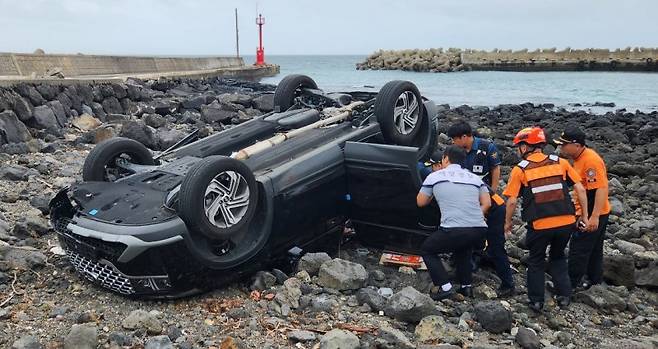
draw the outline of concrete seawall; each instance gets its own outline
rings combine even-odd
[[[444,72],[471,70],[535,71],[635,71],[658,72],[658,49],[652,48],[628,48],[611,51],[607,49],[589,49],[573,50],[569,48],[559,51],[554,48],[529,51],[527,49],[515,51],[511,50],[495,50],[491,51],[452,49],[444,50],[440,48],[427,50],[379,51],[366,58],[365,62],[357,64],[357,69],[389,70],[393,69],[415,71]]]
[[[169,77],[204,77],[223,76],[250,79],[256,79],[266,76],[278,74],[278,66],[267,66],[257,67],[245,65],[243,58],[233,57],[160,57],[117,56],[87,55],[0,53],[0,82],[6,84],[10,81],[19,81],[48,79],[53,81],[62,80],[50,77],[48,72],[55,70],[59,72],[67,79],[91,79],[101,81],[121,79],[128,77],[148,78]]]

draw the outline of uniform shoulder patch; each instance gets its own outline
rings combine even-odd
[[[519,162],[517,166],[523,169],[525,169],[530,163],[530,162],[526,160],[521,160],[523,161]]]
[[[596,169],[592,168],[590,168],[585,171],[585,174],[588,182],[591,183],[596,182],[596,178],[597,174]]]
[[[548,156],[549,159],[553,161],[559,161],[559,156],[554,154],[552,154]]]

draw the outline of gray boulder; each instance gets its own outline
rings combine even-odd
[[[47,100],[51,100],[55,99],[60,92],[60,86],[53,85],[49,84],[40,84],[36,86],[37,91],[41,94],[43,98]]]
[[[624,255],[605,255],[603,265],[603,276],[606,281],[613,285],[624,286],[631,288],[635,285],[635,270],[634,259],[632,256]]]
[[[10,111],[7,111],[0,113],[0,144],[17,143],[26,142],[32,139],[28,129],[27,128],[24,123],[20,121],[14,112]]]
[[[539,338],[533,330],[522,327],[520,327],[515,337],[515,342],[524,349],[540,349],[542,346]]]
[[[66,337],[64,343],[64,349],[93,349],[97,348],[98,344],[98,335],[96,327],[85,324],[74,324],[69,333]]]
[[[36,128],[40,129],[44,129],[48,132],[52,134],[57,134],[61,133],[61,127],[52,109],[48,106],[39,106],[34,108],[33,117],[33,123]]]
[[[416,347],[403,332],[390,326],[388,323],[383,323],[379,328],[377,338],[375,339],[375,343],[377,348],[386,349],[396,349],[400,348],[405,349],[412,349]]]
[[[28,181],[29,176],[38,175],[38,171],[31,169],[25,167],[20,165],[9,164],[1,167],[0,170],[0,179],[15,181]]]
[[[230,104],[239,104],[247,107],[251,106],[252,102],[252,97],[248,95],[236,93],[228,93],[224,94],[220,94],[217,98],[221,103]]]
[[[147,349],[172,349],[174,348],[173,344],[168,336],[164,335],[160,335],[162,336],[158,336],[152,337],[147,340],[144,348]]]
[[[367,281],[368,273],[362,265],[337,258],[322,264],[319,271],[317,283],[324,287],[335,289],[340,291],[345,290],[355,290],[363,287]]]
[[[159,319],[154,315],[146,311],[140,309],[132,311],[122,322],[122,327],[129,330],[135,330],[142,329],[146,330],[148,334],[155,335],[159,335],[162,331],[162,325]]]
[[[287,333],[288,340],[294,343],[301,342],[312,342],[316,340],[317,339],[317,335],[313,332],[304,330],[293,330]]]
[[[623,240],[617,240],[614,244],[616,248],[620,250],[622,253],[626,254],[631,255],[637,252],[643,252],[647,249],[641,245],[630,242]]]
[[[23,83],[15,86],[15,90],[18,94],[27,99],[35,106],[43,105],[47,101],[43,97],[33,85]]]
[[[574,300],[589,305],[594,308],[602,311],[605,313],[610,313],[614,311],[623,311],[626,309],[627,305],[624,299],[614,292],[608,287],[601,285],[594,285],[588,289],[575,295]]]
[[[367,304],[372,309],[378,312],[384,309],[387,303],[387,299],[378,293],[377,290],[370,288],[361,288],[357,293],[356,297],[359,304]]]
[[[635,284],[639,286],[658,287],[658,263],[655,262],[651,264],[646,268],[637,270],[635,276]]]
[[[153,149],[158,149],[158,144],[155,133],[152,129],[147,126],[144,122],[140,121],[127,121],[123,126],[120,133],[120,136],[130,138],[135,140],[143,144],[147,147]]]
[[[440,340],[441,342],[448,343],[460,344],[465,340],[461,337],[465,335],[463,331],[454,326],[450,323],[445,321],[440,315],[431,315],[423,318],[415,327],[414,334],[419,342],[423,342]]]
[[[126,89],[126,91],[129,98],[134,101],[140,101],[142,98],[142,87],[138,85],[130,83],[126,84],[127,91]]]
[[[275,299],[280,306],[282,307],[286,305],[293,309],[298,308],[300,304],[299,301],[302,295],[301,286],[302,284],[300,280],[294,277],[287,279],[284,283],[283,290],[276,294]]]
[[[146,124],[147,125],[157,129],[165,125],[166,123],[166,119],[162,116],[158,114],[143,114],[142,119]]]
[[[178,110],[179,104],[177,101],[173,100],[159,100],[153,104],[154,109],[157,114],[164,116],[169,115],[175,112]]]
[[[510,331],[512,326],[512,315],[511,311],[498,301],[486,301],[475,304],[475,313],[477,320],[482,326],[483,328],[492,333],[496,333],[496,334]]]
[[[157,142],[161,149],[166,149],[172,146],[186,136],[186,133],[180,130],[174,129],[169,130],[165,128],[161,128],[156,131]]]
[[[112,89],[114,93],[113,93],[117,98],[118,99],[122,99],[128,96],[127,90],[125,85],[123,84],[111,84],[110,86]]]
[[[326,294],[321,294],[311,299],[310,310],[314,312],[333,313],[339,305],[339,303],[334,296]]]
[[[270,288],[276,285],[277,280],[276,276],[269,272],[265,271],[258,271],[253,278],[251,288],[253,290],[265,290]]]
[[[71,108],[79,113],[82,113],[82,102],[83,102],[79,95],[79,94],[75,85],[70,85],[72,86],[67,87],[64,93],[68,97],[71,102]]]
[[[272,111],[274,107],[273,94],[265,94],[260,96],[253,99],[252,102],[253,106],[257,109],[264,112],[268,112]]]
[[[209,105],[204,105],[201,109],[201,116],[203,121],[207,123],[214,123],[229,120],[237,114],[232,111],[226,110],[218,103],[215,102]]]
[[[322,336],[320,343],[320,349],[355,349],[359,347],[360,343],[359,339],[356,335],[351,332],[343,330],[337,329],[333,329]]]
[[[67,115],[63,105],[59,101],[55,100],[55,101],[48,102],[47,105],[53,112],[58,123],[60,127],[64,127],[68,124]],[[92,109],[88,107],[90,111]]]
[[[133,340],[131,336],[126,334],[122,332],[113,332],[108,335],[108,341],[111,345],[114,344],[121,347],[127,346],[131,346],[133,342]]]
[[[183,100],[181,104],[183,108],[187,109],[191,109],[200,110],[203,105],[206,104],[206,97],[204,96],[197,96],[184,100]]]
[[[26,121],[32,118],[32,113],[33,109],[32,105],[19,95],[15,94],[12,97],[12,108],[13,110],[21,121]]]
[[[40,216],[28,212],[23,216],[18,219],[15,224],[12,232],[15,236],[22,237],[34,236],[36,235],[40,236],[46,234],[50,229],[48,221]]]
[[[332,259],[327,253],[323,252],[317,253],[307,253],[303,255],[298,264],[298,271],[305,270],[309,275],[313,276],[317,275],[319,271],[322,264]]]
[[[13,269],[39,269],[46,265],[47,257],[38,250],[30,247],[22,247],[6,246],[0,245],[0,269],[8,268]]]
[[[103,100],[102,105],[103,108],[106,114],[123,114],[123,108],[121,105],[119,101],[116,97],[112,96],[107,98]]]
[[[43,347],[39,341],[35,336],[29,335],[24,335],[17,340],[12,344],[11,349],[42,349]]]
[[[384,310],[385,314],[398,320],[411,323],[416,323],[428,315],[433,315],[438,313],[434,301],[426,294],[420,292],[411,286],[407,286],[399,292],[394,294],[388,301]]]

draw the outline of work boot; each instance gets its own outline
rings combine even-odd
[[[528,306],[531,310],[537,313],[541,313],[543,309],[544,304],[541,302],[530,302]]]
[[[571,297],[567,296],[557,296],[556,299],[556,301],[559,307],[562,308],[566,308],[570,305],[571,301]]]
[[[455,294],[454,287],[447,291],[444,291],[440,289],[436,292],[430,292],[430,296],[433,300],[437,301],[441,301],[441,300],[450,298]]]
[[[498,288],[496,292],[498,298],[508,298],[514,296],[516,293],[515,287],[514,286],[510,287],[502,287],[502,286]]]
[[[464,287],[460,287],[460,288],[457,292],[467,298],[473,298],[473,290],[472,286],[462,286]]]

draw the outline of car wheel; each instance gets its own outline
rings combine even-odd
[[[248,225],[254,215],[258,199],[258,191],[255,178],[250,169],[243,163],[237,160],[222,156],[212,156],[204,159],[192,167],[183,180],[179,194],[179,213],[181,217],[191,231],[200,233],[212,240],[224,240],[229,239]]]
[[[140,165],[156,165],[156,161],[154,160],[150,151],[141,143],[132,139],[120,137],[115,137],[99,143],[89,154],[85,160],[83,167],[82,176],[84,181],[98,181],[113,182],[119,179],[134,173],[120,165],[130,163]]]
[[[284,111],[290,108],[294,103],[295,98],[299,96],[302,88],[306,88],[317,89],[317,84],[310,77],[303,75],[296,74],[292,75],[289,75],[283,78],[278,84],[273,97],[273,102],[275,110],[278,106],[280,111]]]
[[[413,83],[406,81],[391,81],[382,87],[376,98],[374,112],[380,125],[381,131],[384,138],[387,142],[398,145],[410,146],[414,144],[415,138],[420,131],[422,122],[422,118],[427,117],[423,110],[423,103],[419,90]]]

